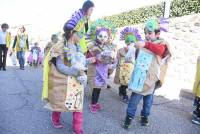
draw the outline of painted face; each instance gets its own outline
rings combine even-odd
[[[108,33],[105,31],[100,31],[97,36],[97,40],[101,43],[102,43],[102,44],[107,42],[109,38]]]

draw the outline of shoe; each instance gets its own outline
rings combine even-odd
[[[192,112],[193,119],[194,118],[199,118],[200,119],[198,116],[198,114],[196,110]]]
[[[124,96],[123,95],[122,101],[128,104],[129,100],[129,99],[128,95]]]
[[[20,67],[21,70],[25,70],[25,68]]]
[[[83,134],[85,133],[81,132],[76,133],[78,132],[73,132],[73,134]]]
[[[3,71],[6,71],[6,68],[3,68]]]
[[[197,125],[200,125],[200,119],[198,118],[193,118],[192,120],[192,124],[193,123]]]
[[[131,122],[133,118],[129,116],[126,116],[125,120],[122,126],[124,129],[129,129],[131,125]]]
[[[103,108],[101,104],[97,103],[96,105],[96,109],[99,110],[103,110]]]
[[[123,96],[122,93],[119,92],[119,95],[120,97]]]
[[[90,112],[94,114],[97,113],[98,109],[97,111],[96,104],[90,104],[89,107]]]
[[[109,85],[107,85],[107,88],[110,89],[112,87]]]
[[[141,116],[141,121],[140,119],[141,126],[148,126],[149,125],[149,121],[148,117]]]

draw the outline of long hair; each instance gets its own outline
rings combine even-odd
[[[83,14],[87,14],[88,9],[92,7],[94,7],[94,3],[92,1],[88,0],[84,2],[82,8],[83,12],[85,13]]]
[[[63,28],[64,32],[64,34],[63,35],[65,40],[68,41],[73,34],[77,32],[78,31],[76,31],[72,29],[67,26],[67,22],[66,22]]]

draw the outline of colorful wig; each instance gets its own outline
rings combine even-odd
[[[161,18],[159,19],[153,18],[149,19],[148,19],[145,24],[145,29],[147,29],[149,31],[154,32],[155,30],[159,30],[165,32],[169,31],[168,30],[169,18]]]
[[[120,40],[125,40],[126,45],[128,43],[134,43],[138,41],[141,41],[142,39],[140,34],[139,33],[138,29],[131,27],[127,27],[123,29],[120,33]]]
[[[112,42],[115,36],[116,32],[115,26],[110,22],[108,21],[106,21],[102,19],[99,19],[97,20],[93,23],[91,24],[88,35],[87,34],[87,39],[91,40],[92,41],[96,41],[96,36],[99,32],[100,34],[100,31],[106,31],[108,33],[109,37],[109,42]]]

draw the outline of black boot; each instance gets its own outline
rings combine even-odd
[[[123,128],[125,129],[129,129],[131,124],[131,122],[133,118],[127,115],[123,124]]]
[[[120,97],[123,96],[122,91],[123,90],[121,85],[120,87],[119,85],[119,95]]]
[[[149,121],[148,117],[142,116],[141,117],[141,121],[140,119],[141,126],[148,126],[149,125]]]

